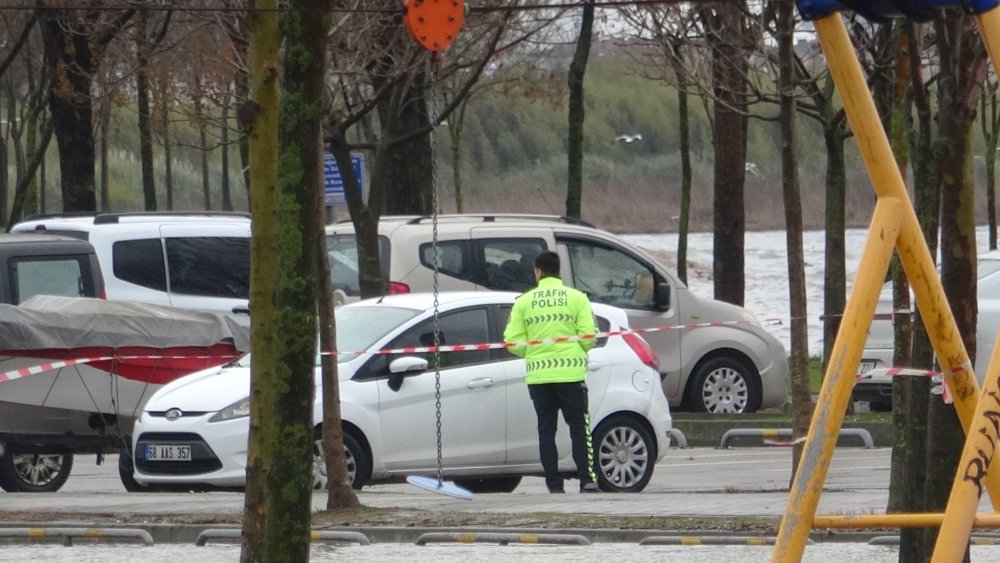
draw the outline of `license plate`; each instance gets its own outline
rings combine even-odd
[[[875,367],[877,362],[873,360],[867,360],[860,363],[858,371],[858,375],[866,375],[872,372]]]
[[[150,444],[145,446],[145,457],[147,461],[191,461],[191,447],[178,445],[164,445]]]

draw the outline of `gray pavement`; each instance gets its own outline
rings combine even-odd
[[[457,500],[403,483],[367,487],[358,494],[362,505],[379,508],[419,508],[427,511],[519,514],[550,513],[659,517],[716,516],[780,516],[785,512],[791,467],[791,449],[784,447],[674,449],[659,463],[649,487],[641,494],[580,495],[568,484],[568,495],[549,495],[541,478],[526,478],[512,494],[477,494],[471,501]],[[243,494],[234,492],[188,493],[126,493],[117,477],[117,459],[110,455],[101,466],[96,465],[93,455],[77,457],[72,476],[60,492],[44,494],[0,493],[0,507],[9,512],[56,512],[66,514],[83,523],[100,516],[117,515],[125,521],[133,522],[146,515],[151,520],[172,515],[233,513],[243,513]],[[867,449],[843,447],[836,450],[825,483],[817,514],[879,514],[885,511],[888,495],[890,448]],[[314,508],[321,511],[325,505],[325,493],[315,494]],[[992,511],[985,498],[980,510]]]

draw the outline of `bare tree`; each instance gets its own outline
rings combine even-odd
[[[277,289],[277,199],[279,80],[278,68],[281,39],[278,25],[277,0],[258,0],[252,5],[258,9],[248,14],[249,52],[249,65],[248,85],[251,98],[244,102],[238,112],[239,126],[246,134],[250,154],[248,175],[251,179],[251,211],[253,216],[250,297],[253,310],[251,317],[251,331],[253,335],[253,352],[251,358],[251,398],[243,527],[242,563],[265,562],[264,536],[267,514],[265,482],[267,478],[266,460],[272,457],[265,423],[273,405],[272,389],[276,366],[275,302]]]
[[[95,150],[93,124],[92,92],[93,78],[100,66],[107,47],[133,16],[134,10],[109,11],[98,8],[79,9],[46,7],[40,11],[40,20],[45,50],[45,59],[54,78],[50,92],[49,103],[60,153],[61,188],[63,211],[96,211],[95,174]]]
[[[583,131],[585,116],[583,83],[590,52],[595,9],[592,1],[584,4],[574,55],[569,69],[568,78],[569,99],[567,153],[568,165],[568,180],[566,200],[566,216],[580,219],[583,183],[582,167],[584,138]]]

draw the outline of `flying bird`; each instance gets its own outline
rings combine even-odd
[[[619,135],[615,137],[615,141],[621,141],[627,143],[631,143],[638,140],[642,140],[642,134],[622,134],[624,135]]]

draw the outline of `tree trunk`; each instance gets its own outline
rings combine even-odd
[[[575,51],[568,73],[568,88],[569,92],[567,154],[568,164],[568,180],[566,202],[566,216],[577,219],[581,218],[582,194],[582,172],[585,112],[584,105],[584,80],[591,47],[593,22],[595,9],[592,0],[584,4],[580,29]]]
[[[275,297],[277,282],[277,197],[279,82],[277,72],[281,39],[278,23],[278,0],[257,0],[254,6],[259,9],[247,15],[252,40],[248,58],[251,71],[248,86],[249,96],[239,111],[240,128],[246,135],[249,152],[253,157],[248,159],[248,187],[252,192],[250,207],[253,219],[251,239],[251,272],[250,289],[252,348],[249,432],[247,458],[247,476],[242,534],[243,540],[240,563],[260,563],[266,561],[263,548],[266,516],[266,495],[267,463],[272,457],[265,434],[264,420],[271,417],[273,399],[270,394],[275,371]]]
[[[361,506],[358,497],[352,487],[347,469],[341,412],[337,356],[327,353],[321,354],[323,414],[322,433],[322,446],[328,481],[327,510]],[[335,307],[329,257],[324,236],[320,236],[316,250],[319,286],[318,303],[320,346],[321,352],[337,352]],[[324,233],[325,222],[324,195],[322,190],[316,190],[317,227],[318,233]]]
[[[278,171],[278,224],[279,256],[276,331],[279,337],[277,341],[272,431],[265,433],[273,441],[269,449],[273,456],[267,479],[267,484],[264,559],[270,562],[300,562],[309,560],[313,479],[314,428],[313,424],[314,374],[317,340],[317,250],[322,242],[318,218],[321,211],[318,193],[324,185],[321,122],[323,110],[326,40],[329,23],[330,0],[292,0],[281,17],[285,35],[280,123],[281,149]]]
[[[386,214],[409,214],[426,215],[431,213],[431,201],[433,186],[434,155],[431,146],[431,136],[435,133],[430,132],[402,143],[394,143],[383,155],[389,160],[388,171],[389,180],[385,185],[385,207],[380,211]],[[402,95],[404,99],[397,112],[393,112],[391,103],[386,103],[382,113],[384,117],[383,135],[386,140],[402,137],[411,132],[428,129],[430,122],[425,91],[427,84],[427,75],[423,72],[415,74],[413,81],[404,81],[395,87],[403,89]]]
[[[50,120],[46,124],[37,148],[32,147],[26,169],[15,187],[8,227],[21,220],[27,196],[30,192],[30,188],[34,182],[35,174],[43,161],[49,144],[53,135],[53,126]],[[30,143],[34,142],[34,134],[29,133]]]
[[[975,49],[971,38],[975,36],[973,18],[961,13],[950,13],[935,22],[938,54],[940,58],[940,72],[938,76],[938,135],[941,188],[941,282],[970,359],[974,363],[977,310],[977,289],[974,208],[974,190],[971,175],[971,131],[984,61],[976,63]],[[924,489],[928,510],[942,511],[946,505],[962,449],[964,432],[953,406],[931,399],[928,417],[927,469]],[[937,528],[926,531],[923,553],[929,557],[937,538]],[[966,548],[965,559],[969,556]]]
[[[221,159],[221,177],[220,181],[221,191],[221,207],[223,211],[233,211],[230,187],[229,160],[229,110],[230,98],[228,94],[224,97],[221,109],[220,143],[222,152]]]
[[[199,139],[200,157],[202,186],[203,204],[203,209],[207,211],[211,209],[210,184],[210,175],[208,159],[209,153],[207,135],[207,126],[203,117],[199,124]]]
[[[892,380],[894,440],[890,473],[890,494],[886,512],[914,512],[917,467],[909,464],[908,460],[917,452],[924,452],[924,426],[919,436],[914,431],[916,426],[909,421],[908,411],[903,408],[912,391],[911,383],[915,378],[896,377]],[[908,130],[911,124],[910,115],[912,103],[908,90],[912,80],[911,63],[907,33],[908,25],[895,25],[894,30],[894,50],[896,57],[896,69],[892,100],[887,121],[889,126],[887,133],[896,157],[896,163],[904,180],[908,176],[909,159]],[[909,366],[912,336],[910,308],[911,303],[909,286],[898,255],[894,255],[889,272],[893,285],[893,311],[901,311],[893,315],[894,341],[893,366]]]
[[[825,221],[824,309],[823,313],[824,339],[824,373],[838,332],[846,301],[845,214],[846,168],[845,163],[843,121],[832,117],[824,126],[824,136],[827,158],[825,181],[826,194]]]
[[[142,179],[145,211],[155,211],[157,207],[152,143],[150,101],[148,73],[149,61],[149,44],[147,36],[147,11],[142,10],[137,17],[135,35],[136,33],[137,70],[136,74],[138,122]]]
[[[984,160],[986,175],[987,220],[988,226],[988,250],[997,250],[996,186],[996,153],[1000,136],[1000,110],[997,97],[998,84],[987,82],[987,86],[984,90],[981,99],[979,119],[984,141]]]
[[[39,185],[37,173],[41,166],[52,137],[53,129],[52,124],[48,121],[42,121],[38,113],[33,112],[29,117],[26,132],[26,159],[28,163],[38,161],[29,175],[27,165],[20,175],[19,182],[27,180],[27,185],[25,189],[24,203],[19,220],[26,216],[37,214],[39,210]],[[44,124],[43,140],[38,140],[38,131],[40,123]],[[13,225],[13,221],[7,224]]]
[[[913,76],[911,87],[917,118],[916,131],[911,137],[914,184],[914,207],[932,258],[936,259],[938,243],[938,228],[940,204],[940,176],[933,141],[932,109],[921,71],[919,41],[912,27],[908,34],[908,48]],[[901,486],[909,489],[911,507],[914,512],[923,512],[929,509],[923,490],[927,451],[928,427],[930,398],[930,381],[926,378],[914,378],[904,383],[904,392],[901,397],[895,397],[906,414],[906,447],[903,462],[906,468]],[[905,528],[900,530],[901,540],[899,558],[900,563],[922,563],[928,560],[931,552],[924,546],[928,529]],[[933,352],[922,316],[918,310],[914,313],[913,335],[911,353],[913,366],[922,369],[933,369]]]
[[[716,299],[742,306],[744,302],[745,280],[744,244],[745,232],[745,211],[744,192],[746,153],[746,122],[745,118],[747,62],[744,51],[737,43],[743,33],[742,2],[721,4],[712,10],[714,14],[707,18],[710,31],[708,41],[712,50],[712,86],[715,99],[713,107],[714,187],[713,218],[714,233],[713,264],[714,295]]]
[[[42,10],[41,26],[47,64],[60,79],[53,81],[49,102],[58,147],[61,183],[62,207],[64,212],[96,212],[95,173],[95,154],[91,91],[92,77],[98,63],[97,58],[92,50],[94,46],[87,35],[73,32],[72,27],[64,22],[66,12],[57,10]]]
[[[173,193],[174,189],[173,185],[172,162],[172,144],[170,138],[170,106],[168,92],[169,77],[163,77],[160,82],[159,86],[160,118],[160,126],[162,134],[162,141],[164,157],[164,187],[166,202],[166,210],[173,210]]]
[[[808,316],[804,264],[803,233],[801,196],[797,174],[795,123],[796,105],[793,59],[794,11],[792,0],[778,0],[777,28],[778,32],[780,113],[779,126],[781,134],[782,192],[785,212],[790,311],[791,315],[791,351],[789,370],[792,388],[793,426],[793,436],[796,441],[793,454],[791,484],[797,471],[804,444],[797,439],[805,437],[808,432],[814,408],[810,388],[808,364]]]
[[[461,169],[462,165],[461,134],[464,124],[465,113],[468,105],[468,98],[462,102],[460,107],[448,121],[449,138],[452,152],[453,170],[453,180],[456,209],[456,213],[464,213],[463,189]]]
[[[687,283],[687,248],[690,219],[692,173],[690,139],[690,128],[687,91],[688,85],[687,69],[684,64],[683,53],[683,40],[677,39],[671,43],[671,61],[677,83],[678,109],[678,129],[681,166],[682,170],[677,249],[677,273],[682,282]]]
[[[337,162],[344,184],[345,198],[354,228],[358,250],[359,289],[362,298],[374,297],[384,295],[386,281],[382,279],[380,256],[378,249],[378,224],[380,214],[375,211],[379,205],[379,192],[385,184],[382,178],[386,167],[379,162],[378,155],[385,151],[379,151],[372,166],[370,198],[367,206],[362,200],[358,180],[355,175],[348,146],[342,132],[336,131],[329,135],[330,150]]]
[[[100,121],[99,143],[101,167],[100,178],[100,210],[105,212],[111,210],[109,187],[110,181],[109,142],[111,120],[111,103],[106,94],[99,108],[100,113],[99,117]]]

